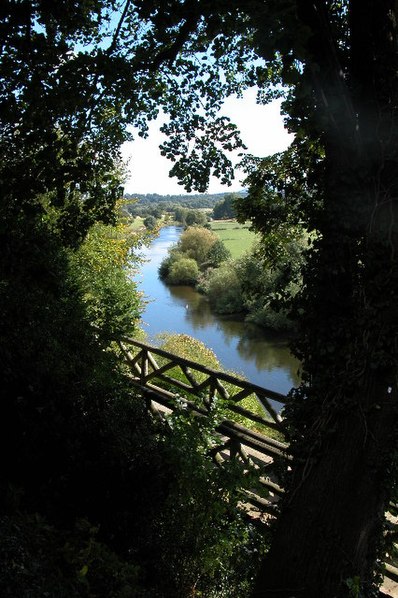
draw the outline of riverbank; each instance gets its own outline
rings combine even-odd
[[[169,247],[178,241],[182,227],[168,226],[161,229],[158,236],[151,245],[143,250],[143,256],[145,260],[136,279],[148,302],[142,315],[142,328],[150,342],[155,342],[158,334],[164,332],[186,334],[201,341],[215,353],[224,367],[239,374],[254,383],[285,394],[299,382],[298,374],[299,362],[290,354],[286,337],[269,333],[256,325],[245,322],[234,316],[220,316],[212,313],[206,298],[189,286],[178,286],[168,287],[158,279],[158,268]]]

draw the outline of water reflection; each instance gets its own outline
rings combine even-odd
[[[162,228],[159,236],[145,252],[145,256],[148,261],[142,266],[140,275],[136,276],[140,286],[149,302],[142,316],[143,326],[152,342],[156,339],[156,335],[162,332],[172,332],[190,335],[202,341],[215,352],[224,367],[243,375],[253,383],[285,393],[298,383],[297,371],[298,363],[289,352],[286,341],[236,317],[217,316],[212,313],[206,298],[188,286],[179,286],[167,287],[158,279],[158,268],[161,261],[166,254],[169,246],[177,241],[181,230],[176,227]]]
[[[257,369],[270,371],[276,368],[281,368],[288,372],[294,386],[298,385],[299,381],[299,377],[298,373],[299,365],[297,361],[291,354],[286,344],[282,344],[264,341],[260,343],[246,337],[241,337],[238,343],[237,348],[241,357],[246,360],[252,360],[255,362]]]

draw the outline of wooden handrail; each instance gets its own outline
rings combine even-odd
[[[140,380],[141,385],[156,388],[169,384],[193,395],[200,398],[204,391],[208,391],[208,405],[210,405],[215,395],[228,400],[230,406],[230,410],[260,424],[276,429],[283,433],[283,425],[279,411],[287,401],[287,397],[280,393],[258,386],[236,376],[204,366],[191,360],[187,359],[129,337],[123,337],[119,338],[119,345],[130,368],[135,380]],[[267,417],[262,418],[257,414],[244,409],[238,403],[249,395],[255,395],[258,401]],[[180,368],[186,381],[174,377],[166,372],[176,367]],[[166,364],[158,364],[154,356],[169,360]],[[206,375],[206,380],[198,380],[195,376],[195,372]],[[225,388],[225,384],[230,385],[237,390],[233,394]],[[275,409],[270,401],[278,403],[280,409]],[[129,348],[135,350],[135,355],[131,354]]]
[[[165,357],[178,364],[186,365],[188,367],[201,372],[212,375],[221,380],[235,384],[235,383],[243,388],[247,388],[265,395],[270,399],[278,402],[283,405],[288,401],[287,397],[279,392],[264,388],[222,371],[211,368],[200,364],[194,361],[176,355],[159,348],[126,336],[120,336],[119,340],[135,347],[143,349],[157,355]]]

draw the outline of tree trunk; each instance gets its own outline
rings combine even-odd
[[[390,498],[397,443],[398,409],[398,348],[395,340],[398,336],[398,160],[397,9],[393,0],[353,0],[349,3],[351,52],[350,65],[344,72],[338,61],[339,52],[328,23],[326,2],[319,0],[297,0],[298,16],[309,30],[307,69],[311,72],[315,111],[326,152],[325,167],[324,209],[319,223],[320,236],[305,276],[301,348],[306,376],[304,387],[305,398],[292,407],[290,421],[296,429],[291,480],[275,530],[271,548],[260,572],[252,598],[332,598],[358,595],[349,591],[350,585],[371,592],[375,563],[379,555],[385,510]]]
[[[291,491],[284,503],[270,551],[259,575],[253,597],[286,598],[296,597],[317,598],[333,598],[348,593],[347,581],[356,577],[363,583],[371,584],[378,542],[383,524],[384,511],[389,495],[389,485],[384,482],[395,446],[397,392],[391,389],[387,380],[376,381],[370,378],[364,380],[363,387],[358,387],[358,402],[362,409],[341,410],[333,421],[319,422],[319,434],[322,440],[326,439],[322,453],[318,455],[316,444],[313,453],[302,464],[297,458],[294,468],[294,477]],[[351,405],[354,397],[349,397]]]

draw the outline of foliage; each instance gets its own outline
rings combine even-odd
[[[147,215],[151,213],[153,208],[162,213],[175,213],[175,219],[182,222],[180,217],[184,210],[202,211],[205,209],[211,210],[215,204],[223,200],[225,193],[213,194],[204,193],[200,194],[178,195],[140,194],[131,194],[125,193],[126,210],[133,215]],[[239,192],[233,195],[239,196],[243,193]]]
[[[206,271],[200,279],[200,290],[206,294],[213,309],[219,313],[230,313],[245,312],[247,320],[275,330],[291,330],[293,326],[292,322],[289,318],[289,311],[292,300],[300,289],[301,278],[300,277],[306,246],[305,240],[297,233],[295,238],[290,230],[291,238],[287,238],[277,244],[274,238],[269,235],[238,259],[223,262],[220,267]]]
[[[190,259],[192,258],[187,258],[184,254],[179,251],[178,245],[177,245],[170,248],[168,254],[162,261],[160,265],[158,270],[159,276],[162,280],[167,281],[167,277],[168,277],[172,267],[177,262],[182,259]]]
[[[2,255],[1,322],[0,366],[2,381],[1,421],[2,465],[0,508],[2,512],[38,512],[51,519],[55,526],[67,530],[74,518],[83,515],[101,524],[104,562],[90,580],[90,586],[94,587],[102,572],[109,577],[102,596],[111,595],[109,568],[117,575],[124,567],[122,554],[126,535],[133,537],[138,533],[128,521],[132,513],[140,518],[142,533],[149,502],[137,493],[129,479],[141,480],[143,487],[150,488],[145,452],[152,443],[149,424],[139,400],[134,402],[127,380],[121,374],[118,360],[92,326],[90,307],[83,299],[81,290],[83,270],[73,270],[69,252],[61,247],[59,240],[39,218],[34,230],[30,217],[24,230],[21,218],[17,227],[6,232],[13,240],[11,252]],[[37,588],[37,597],[48,589],[45,583],[54,584],[61,595],[71,596],[77,580],[67,572],[58,577],[54,560],[62,548],[65,536],[54,532],[59,551],[52,554],[53,540],[38,531],[37,544],[20,548],[27,551],[26,577],[13,580],[16,596],[20,589],[28,596]],[[94,248],[81,248],[91,260],[90,265],[103,265],[94,242],[102,237],[93,235]],[[1,571],[12,576],[12,562],[8,561],[8,568]],[[78,585],[75,595],[90,595]],[[118,250],[106,259],[119,261]],[[141,514],[139,504],[142,498],[147,504]],[[86,284],[94,287],[96,272]],[[37,561],[29,559],[37,553]],[[156,450],[151,450],[156,462]]]
[[[271,234],[265,237],[261,242],[254,246],[252,252],[245,255],[235,263],[242,290],[244,308],[250,313],[248,319],[258,324],[278,330],[292,329],[293,324],[289,316],[292,301],[300,289],[301,283],[301,271],[305,258],[306,243],[301,233],[297,232],[295,237],[290,230],[290,237],[285,237],[281,242],[277,243]]]
[[[301,228],[311,232],[317,229],[317,218],[322,208],[322,193],[319,187],[319,177],[322,172],[322,163],[323,151],[319,142],[305,142],[297,137],[286,151],[264,158],[245,157],[243,163],[248,176],[246,180],[249,190],[245,197],[241,196],[236,197],[234,204],[239,222],[244,223],[250,220],[252,229],[261,234],[267,239],[271,234],[275,239],[286,240],[297,232]]]
[[[207,260],[209,252],[217,240],[216,235],[210,231],[201,227],[191,227],[183,232],[178,242],[178,250],[183,254],[195,260],[200,268]]]
[[[197,210],[196,211],[190,210],[186,213],[185,220],[185,226],[189,227],[192,226],[205,226],[207,223],[207,216],[205,212]]]
[[[3,597],[38,598],[45,596],[58,596],[67,598],[71,596],[88,597],[94,594],[99,597],[127,597],[139,592],[143,597],[145,591],[139,583],[139,568],[135,565],[123,560],[107,546],[96,539],[99,531],[84,520],[77,521],[73,530],[67,532],[56,528],[38,514],[32,515],[20,514],[1,518],[0,525],[2,536],[2,543],[0,549],[0,560],[1,564],[0,585],[1,592]]]
[[[238,276],[233,262],[224,262],[220,267],[209,272],[204,280],[202,280],[201,289],[206,293],[212,307],[216,312],[224,314],[237,313],[244,310],[241,282]]]
[[[172,172],[188,190],[204,190],[212,173],[228,184],[234,175],[231,162],[224,153],[243,146],[235,126],[217,113],[225,96],[257,83],[259,102],[283,94],[288,126],[297,136],[291,152],[264,162],[251,161],[252,219],[260,233],[275,232],[280,241],[292,227],[302,226],[315,235],[304,272],[304,283],[295,308],[300,321],[300,340],[295,350],[304,362],[304,383],[287,410],[296,458],[293,463],[288,508],[282,509],[269,558],[259,579],[255,595],[280,587],[282,557],[286,557],[283,571],[285,586],[306,588],[307,597],[319,595],[320,584],[325,598],[340,593],[342,579],[359,579],[371,584],[377,543],[383,532],[380,517],[396,481],[397,324],[396,310],[398,285],[396,196],[397,150],[397,7],[390,0],[358,2],[237,0],[233,5],[226,1],[127,1],[118,15],[113,0],[77,1],[72,3],[8,2],[0,15],[0,102],[1,106],[0,225],[1,242],[0,360],[4,391],[1,438],[7,444],[2,454],[16,454],[16,467],[4,464],[4,475],[25,481],[26,497],[44,500],[51,480],[63,490],[71,469],[67,469],[68,437],[79,443],[70,422],[91,417],[97,392],[103,401],[110,395],[99,390],[112,368],[90,326],[78,284],[71,279],[65,247],[78,247],[95,221],[111,222],[122,179],[117,163],[120,144],[129,137],[127,125],[134,124],[145,137],[148,122],[162,108],[170,118],[163,128],[168,137],[161,151],[173,161]],[[58,477],[48,465],[49,455],[59,456]],[[311,525],[300,530],[303,520],[300,505],[311,514]],[[336,473],[330,465],[330,455],[346,466]],[[339,538],[339,550],[331,552],[330,537]],[[356,494],[367,497],[358,508]],[[333,487],[334,501],[324,507]],[[46,453],[41,436],[50,438]],[[55,222],[46,219],[54,207]],[[328,534],[329,522],[339,522]],[[37,468],[43,458],[44,473]]]
[[[215,220],[232,219],[236,218],[236,214],[234,205],[235,201],[242,197],[237,194],[229,194],[224,197],[224,199],[216,204],[213,209],[212,216]]]
[[[220,363],[212,350],[205,346],[202,342],[187,335],[164,333],[158,336],[158,337],[161,342],[161,348],[164,350],[177,355],[180,357],[194,361],[211,368],[216,369],[220,369]]]
[[[166,279],[168,284],[183,285],[181,284],[190,285],[194,285],[198,278],[199,273],[199,269],[197,263],[194,259],[182,257],[178,260],[173,262],[170,268]]]
[[[43,2],[24,5],[23,10],[9,2],[2,16],[0,33],[4,42],[1,47],[0,88],[2,134],[0,143],[4,159],[1,170],[1,195],[8,206],[18,210],[23,206],[41,210],[39,197],[46,193],[50,204],[58,208],[58,226],[66,243],[78,244],[92,223],[98,219],[108,223],[115,202],[120,195],[122,175],[114,169],[120,154],[120,144],[130,137],[126,125],[135,125],[144,137],[147,130],[147,120],[157,115],[160,103],[171,120],[167,127],[171,138],[164,146],[163,153],[177,157],[183,150],[187,136],[192,139],[192,123],[200,129],[195,146],[188,159],[187,167],[192,171],[183,175],[184,160],[177,160],[173,169],[186,177],[186,187],[203,190],[212,171],[228,180],[233,176],[230,161],[223,156],[222,148],[231,149],[240,145],[235,126],[216,115],[220,102],[216,95],[210,96],[205,116],[199,118],[195,113],[200,97],[206,89],[204,78],[213,73],[216,87],[220,93],[237,88],[230,77],[224,84],[219,62],[204,54],[202,63],[194,56],[198,49],[192,37],[192,54],[173,61],[182,45],[202,19],[202,8],[197,6],[183,29],[181,41],[177,33],[179,15],[170,16],[174,25],[165,18],[166,36],[159,47],[155,40],[164,9],[151,11],[147,3],[128,2],[119,18],[115,14],[116,4],[110,0],[101,0],[94,5],[80,1],[59,12]],[[241,43],[237,45],[235,54],[246,53]],[[219,44],[212,50],[215,56],[219,51]]]
[[[140,398],[135,399],[106,333],[124,332],[138,314],[138,299],[123,270],[126,245],[109,237],[107,230],[95,223],[115,224],[115,203],[121,195],[122,171],[118,163],[121,143],[130,137],[126,125],[136,125],[145,136],[148,120],[156,116],[160,103],[175,122],[174,141],[185,135],[203,86],[182,81],[181,74],[192,67],[200,76],[212,69],[221,87],[235,88],[231,82],[225,87],[218,65],[195,68],[196,60],[181,60],[178,67],[163,51],[171,51],[175,58],[179,48],[177,29],[170,23],[162,48],[156,42],[147,3],[125,3],[122,15],[115,15],[116,4],[112,0],[78,1],[68,4],[41,2],[6,3],[0,13],[0,147],[3,158],[0,167],[0,235],[2,250],[0,257],[0,369],[2,388],[0,427],[2,447],[1,509],[26,516],[18,545],[27,565],[26,578],[11,579],[15,563],[8,561],[9,570],[2,570],[4,585],[11,583],[11,592],[44,595],[46,591],[67,595],[131,595],[137,588],[137,571],[124,560],[133,553],[145,569],[156,532],[153,528],[154,509],[160,509],[169,489],[163,474],[158,446]],[[193,181],[195,169],[186,181],[189,188],[205,188],[208,175],[214,170],[226,180],[232,176],[229,160],[223,158],[221,147],[232,149],[240,145],[236,128],[215,116],[218,100],[209,103],[210,122],[199,121],[201,138],[189,160],[189,168],[201,162],[201,174]],[[82,518],[95,522],[98,535],[89,524],[85,529],[73,530],[74,522]],[[30,524],[28,512],[40,512],[50,524]],[[188,34],[202,18],[195,10],[187,22]],[[171,156],[175,153],[172,143],[163,150]],[[65,556],[70,576],[62,572]],[[64,539],[69,542],[63,553],[59,548]],[[172,81],[183,93],[175,94]]]
[[[194,226],[205,226],[207,222],[207,216],[205,212],[200,210],[195,210],[186,208],[178,205],[173,208],[174,220],[179,223],[185,227]]]
[[[189,360],[193,361],[211,369],[219,371],[225,371],[219,360],[212,350],[207,347],[200,341],[187,335],[181,334],[177,334],[163,333],[158,336],[161,348],[166,351]],[[273,432],[269,428],[265,431],[261,426],[246,418],[228,410],[227,404],[220,403],[218,409],[218,414],[228,419],[231,419],[251,429],[274,436]],[[263,417],[267,417],[264,413],[263,409],[259,404],[256,397],[252,395],[245,398],[240,402],[241,406],[255,414]],[[176,379],[186,383],[187,379],[179,368],[172,368],[169,373]],[[226,381],[225,386],[226,390],[232,395],[237,388]],[[206,374],[199,372],[194,373],[199,382],[203,382],[206,378]],[[200,398],[189,396],[185,397],[190,400],[202,402]],[[181,389],[174,389],[174,391],[181,393]],[[234,372],[226,372],[238,377]]]
[[[137,288],[131,277],[134,259],[133,250],[138,248],[144,240],[143,235],[131,234],[130,229],[130,222],[123,222],[120,218],[118,224],[114,226],[106,226],[99,223],[92,227],[82,245],[76,250],[70,253],[70,262],[73,273],[83,293],[83,299],[87,307],[87,312],[89,319],[109,336],[119,333],[129,333],[140,315],[140,303]]]
[[[163,589],[165,597],[195,595],[211,598],[247,597],[260,559],[266,547],[264,537],[247,522],[237,508],[240,497],[238,489],[250,483],[238,462],[233,461],[220,468],[215,465],[209,452],[219,441],[213,432],[217,419],[217,407],[209,421],[203,422],[182,410],[173,413],[168,419],[171,432],[165,442],[174,492],[159,519],[159,540],[161,544],[172,548],[160,553],[156,568],[164,583]]]
[[[207,260],[206,265],[214,268],[220,266],[222,262],[229,259],[231,256],[231,254],[221,239],[217,239],[210,249],[207,255]]]
[[[156,193],[136,194],[126,193],[125,198],[128,202],[132,199],[139,203],[137,205],[156,204],[179,206],[189,209],[212,208],[216,202],[220,201],[224,197],[225,193],[211,194],[207,193],[195,194],[165,195],[161,195]]]
[[[157,225],[157,221],[155,216],[151,215],[150,215],[146,217],[143,222],[144,226],[149,230],[153,230],[155,229]]]
[[[198,281],[200,271],[208,267],[222,262],[228,255],[227,251],[214,233],[207,229],[195,226],[187,228],[182,234],[177,244],[169,250],[168,254],[159,267],[159,274],[160,278],[170,284],[194,284]]]

